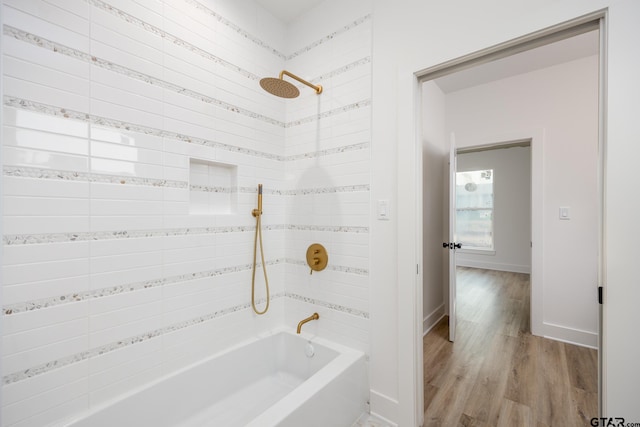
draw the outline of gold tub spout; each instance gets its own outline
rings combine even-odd
[[[319,319],[319,315],[317,312],[315,313],[309,317],[304,319],[298,323],[297,330],[297,334],[299,334],[301,333],[301,329],[304,324],[313,320],[317,320]]]

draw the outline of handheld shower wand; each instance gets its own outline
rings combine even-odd
[[[251,302],[254,312],[259,315],[265,314],[269,307],[270,298],[269,291],[269,287],[263,248],[262,232],[261,227],[262,205],[262,184],[258,184],[258,203],[257,208],[252,210],[252,214],[256,219],[256,229],[254,241],[253,263],[252,274],[251,297]],[[256,265],[258,238],[259,238],[261,258],[262,266],[265,280],[266,294],[266,305],[263,311],[258,310],[255,303],[255,279],[257,266]]]

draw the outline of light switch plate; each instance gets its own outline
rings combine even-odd
[[[570,220],[570,208],[568,207],[560,207],[559,210],[559,219],[562,220]]]
[[[380,220],[390,220],[390,207],[389,200],[383,199],[377,201],[377,219]]]

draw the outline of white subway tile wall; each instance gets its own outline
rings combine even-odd
[[[2,294],[3,338],[3,404],[0,425],[25,427],[58,424],[133,389],[182,368],[230,345],[281,325],[294,325],[317,310],[321,320],[306,324],[303,330],[369,352],[369,199],[371,72],[371,5],[365,0],[351,2],[335,15],[336,0],[328,0],[287,27],[252,1],[214,0],[2,0],[4,76],[2,145],[3,285]],[[264,244],[271,289],[271,308],[265,316],[256,316],[250,308],[251,269],[255,220],[252,216],[259,182],[264,185]],[[325,88],[321,95],[300,84],[301,97],[287,101],[263,92],[258,79],[277,76],[283,68]],[[322,243],[330,253],[328,269],[310,275],[305,256],[309,244]],[[256,287],[259,306],[264,304],[265,293],[260,269]]]

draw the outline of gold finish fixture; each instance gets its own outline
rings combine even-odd
[[[262,184],[258,184],[258,196],[257,209],[253,209],[252,211],[252,215],[257,218],[261,216],[262,214]]]
[[[286,98],[296,98],[300,93],[297,87],[290,83],[283,80],[283,76],[286,75],[310,87],[315,90],[317,94],[321,94],[323,90],[322,85],[315,85],[285,70],[282,70],[278,78],[267,77],[260,80],[261,87],[268,92],[276,96]]]
[[[320,271],[325,269],[328,263],[328,254],[325,248],[321,244],[315,243],[310,245],[307,251],[306,256],[307,262],[311,269],[310,274],[314,271]]]
[[[304,324],[309,322],[313,320],[317,320],[319,319],[319,315],[317,312],[315,313],[309,317],[304,319],[298,323],[297,330],[297,334],[299,334],[301,333],[301,329]]]
[[[256,219],[256,229],[254,243],[252,277],[251,292],[251,302],[254,312],[259,315],[265,314],[269,307],[270,298],[269,291],[269,286],[264,255],[262,235],[261,225],[262,207],[262,184],[258,184],[258,208],[252,210],[252,214]],[[261,258],[263,273],[264,273],[266,292],[266,305],[263,311],[259,311],[257,308],[255,302],[255,279],[257,266],[256,265],[258,238],[259,238]]]

